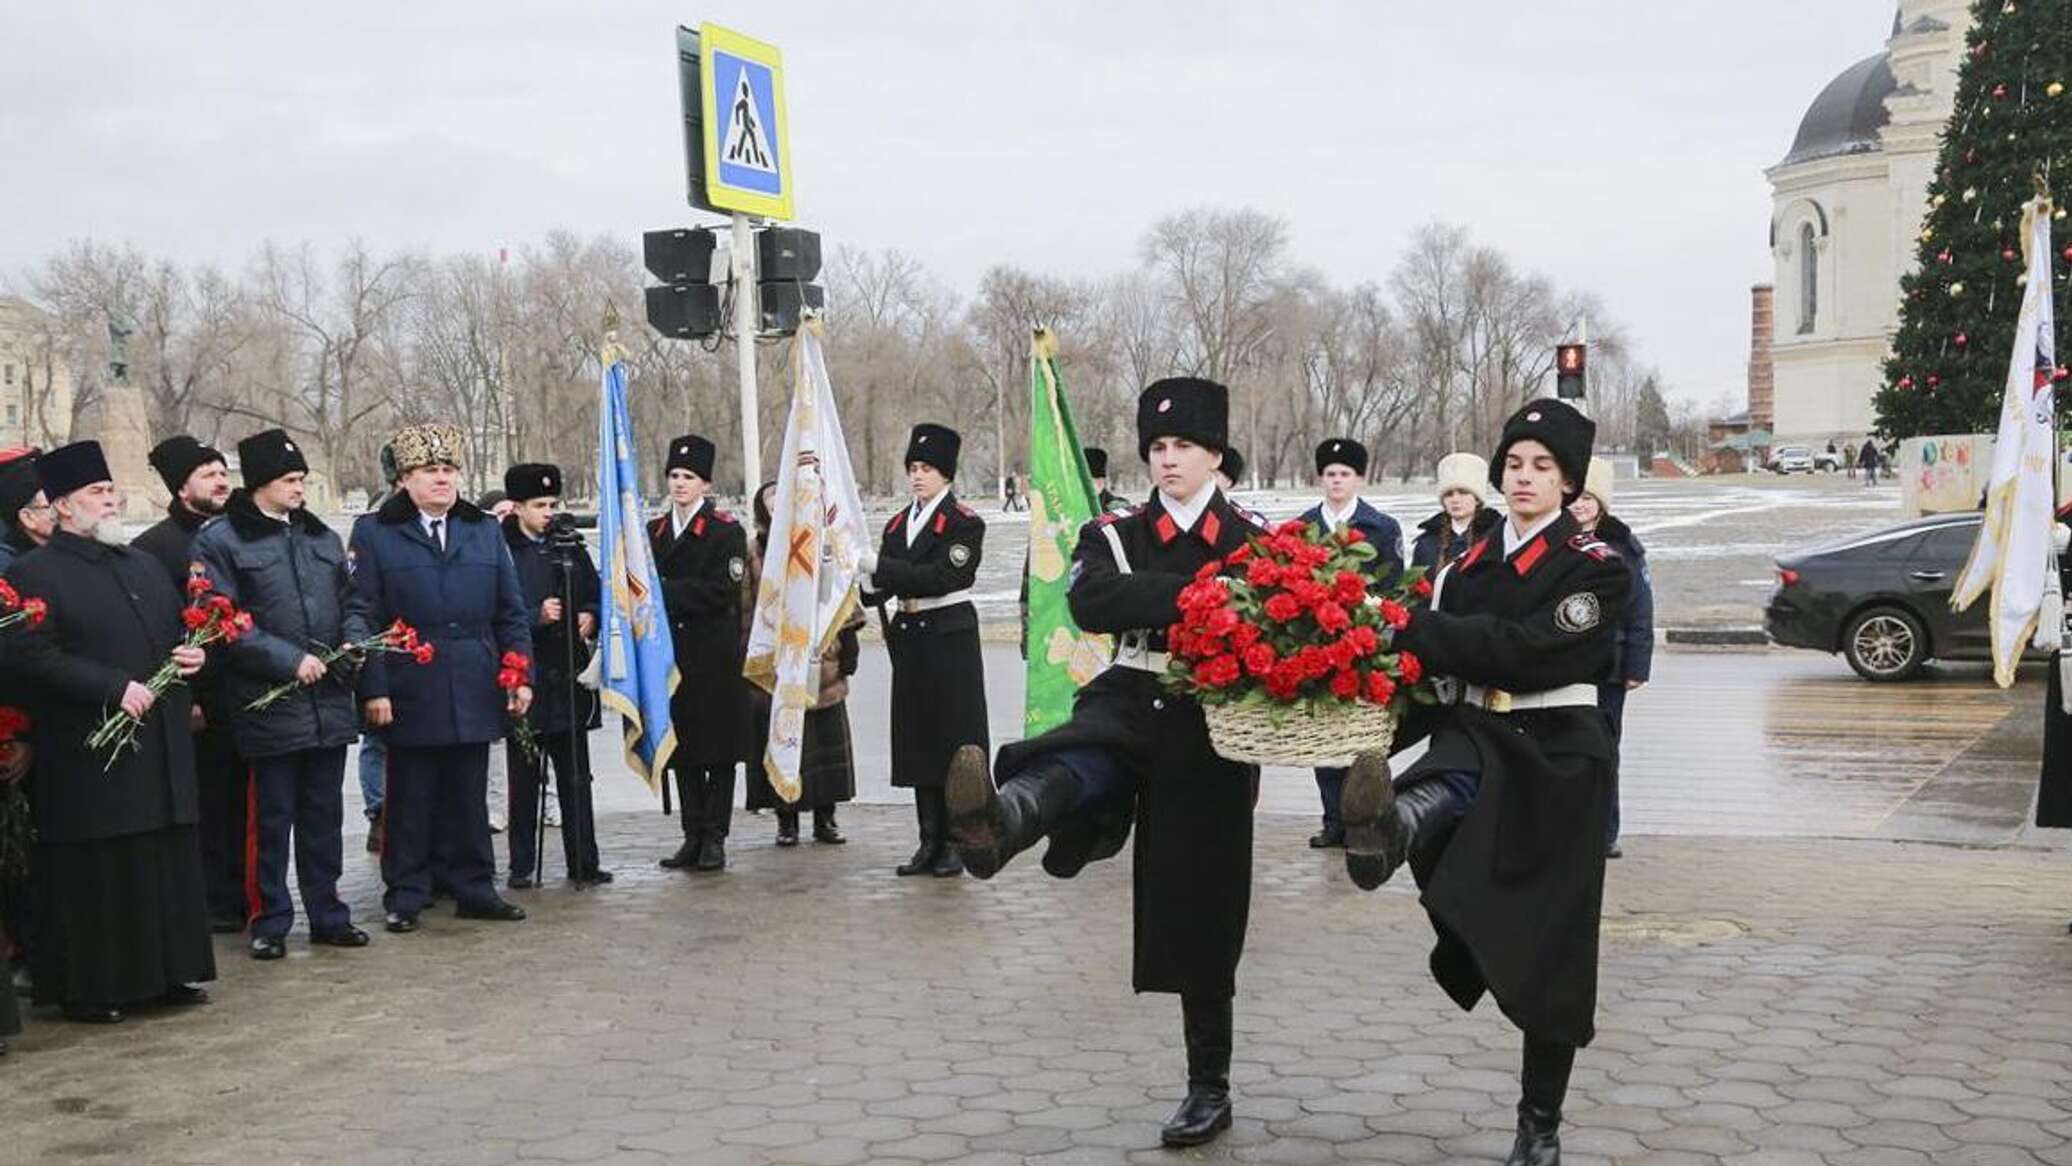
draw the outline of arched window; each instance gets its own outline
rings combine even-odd
[[[1799,316],[1798,333],[1804,335],[1814,333],[1818,309],[1818,294],[1819,266],[1815,227],[1810,221],[1801,225],[1798,238],[1799,262]]]

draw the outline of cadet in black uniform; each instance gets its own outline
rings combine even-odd
[[[1043,867],[1057,877],[1071,878],[1088,861],[1117,854],[1134,821],[1134,988],[1181,995],[1190,1091],[1161,1133],[1166,1145],[1200,1145],[1228,1127],[1234,981],[1247,927],[1251,879],[1253,768],[1215,755],[1199,703],[1165,690],[1166,630],[1181,619],[1177,599],[1201,568],[1239,548],[1263,526],[1229,502],[1213,477],[1227,444],[1227,389],[1209,381],[1173,378],[1150,385],[1137,405],[1140,453],[1150,464],[1157,491],[1150,503],[1125,515],[1103,515],[1082,529],[1074,556],[1068,603],[1080,628],[1119,637],[1115,662],[1076,695],[1072,719],[1045,735],[1002,748],[996,789],[982,749],[961,749],[950,773],[951,834],[973,874],[988,879],[1017,853],[1050,836]]]
[[[1409,860],[1439,939],[1430,966],[1441,987],[1464,1009],[1488,992],[1525,1035],[1518,1131],[1508,1166],[1554,1166],[1560,1158],[1557,1128],[1576,1049],[1593,1039],[1606,824],[1618,755],[1598,706],[1595,685],[1609,665],[1632,585],[1630,570],[1605,544],[1581,532],[1567,509],[1584,487],[1595,425],[1563,402],[1532,401],[1508,421],[1490,467],[1491,482],[1505,493],[1509,516],[1436,577],[1433,597],[1394,638],[1395,646],[1416,654],[1438,681],[1444,707],[1432,721],[1429,751],[1392,785],[1384,757],[1363,754],[1349,772],[1344,793],[1348,870],[1357,884],[1372,890]]]
[[[588,735],[602,720],[595,692],[570,681],[587,666],[595,634],[600,595],[598,572],[578,534],[570,527],[554,532],[563,486],[561,470],[552,464],[526,463],[506,470],[504,494],[514,507],[500,522],[531,615],[536,697],[525,717],[535,735],[537,754],[530,754],[514,740],[508,742],[510,886],[521,890],[535,885],[540,876],[537,842],[542,785],[551,765],[562,816],[560,832],[567,878],[581,886],[613,882],[613,873],[602,868],[595,833]],[[572,586],[573,610],[567,608],[563,593]],[[562,554],[568,555],[569,576],[564,585]],[[565,550],[555,545],[556,538],[569,540]]]
[[[961,439],[954,430],[925,422],[913,428],[905,458],[913,502],[889,520],[877,555],[865,563],[864,601],[890,615],[886,636],[893,673],[891,707],[892,785],[914,790],[921,842],[911,858],[897,869],[898,875],[958,876],[964,869],[947,839],[943,786],[951,757],[963,745],[990,746],[977,614],[970,593],[981,560],[985,523],[952,491]]]
[[[671,703],[676,745],[671,764],[680,801],[684,843],[659,865],[668,869],[723,870],[737,764],[744,758],[750,721],[748,683],[742,676],[744,645],[740,634],[741,588],[747,574],[747,536],[739,521],[706,500],[717,453],[712,441],[687,434],[671,442],[666,467],[671,507],[649,525],[653,555],[670,623],[679,682]]]

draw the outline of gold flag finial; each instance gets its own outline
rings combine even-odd
[[[614,299],[607,297],[602,319],[603,341],[600,351],[600,359],[607,367],[624,359],[625,353],[618,341],[618,335],[622,322]]]
[[[1032,353],[1036,359],[1055,359],[1057,352],[1057,345],[1055,337],[1051,330],[1042,326],[1035,326],[1032,333]]]

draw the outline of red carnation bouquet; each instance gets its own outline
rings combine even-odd
[[[348,656],[360,657],[373,653],[387,653],[410,656],[419,665],[430,664],[435,657],[434,645],[420,640],[418,632],[399,618],[388,628],[374,636],[323,651],[317,656],[327,669]],[[270,706],[290,693],[304,687],[299,681],[291,680],[274,687],[244,707],[249,711],[258,711]]]
[[[29,758],[27,742],[22,739],[31,727],[31,720],[23,710],[10,706],[0,706],[0,877],[19,879],[27,876],[35,844],[35,830],[24,778]]]
[[[498,687],[506,693],[507,703],[514,698],[516,690],[529,684],[531,664],[529,658],[519,652],[506,652],[502,655],[496,680]],[[513,741],[530,762],[537,765],[542,755],[542,749],[535,733],[527,718],[514,715],[511,719],[511,735]]]
[[[0,630],[21,624],[32,630],[40,625],[47,616],[47,606],[44,600],[37,598],[23,598],[5,579],[0,579]]]
[[[1297,518],[1204,567],[1178,597],[1182,618],[1168,630],[1168,687],[1195,697],[1204,707],[1219,754],[1233,760],[1302,765],[1348,764],[1352,752],[1389,746],[1399,712],[1407,702],[1437,702],[1416,655],[1390,647],[1388,633],[1409,623],[1409,601],[1430,594],[1421,569],[1410,570],[1387,595],[1374,593],[1364,569],[1378,552],[1350,527],[1331,535]]]
[[[214,593],[210,580],[197,569],[189,578],[186,589],[190,601],[181,613],[186,632],[181,647],[201,648],[217,643],[231,643],[253,629],[251,614],[238,610],[228,597]],[[109,714],[86,742],[90,749],[107,754],[105,769],[111,769],[126,752],[137,747],[141,719],[119,709]],[[156,699],[180,680],[177,666],[169,657],[145,683]]]

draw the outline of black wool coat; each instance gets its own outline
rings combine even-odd
[[[1526,1033],[1581,1046],[1593,1038],[1603,878],[1606,824],[1618,753],[1594,700],[1594,687],[1609,666],[1632,587],[1632,571],[1605,544],[1581,533],[1567,513],[1506,558],[1502,525],[1487,534],[1437,579],[1435,607],[1417,609],[1395,644],[1420,656],[1429,673],[1524,695],[1574,685],[1594,686],[1588,706],[1498,713],[1462,704],[1438,715],[1429,750],[1399,781],[1404,785],[1447,770],[1480,774],[1480,794],[1451,835],[1411,859],[1439,940],[1430,961],[1435,978],[1462,1008],[1471,1010],[1486,991]]]
[[[2042,828],[2072,828],[2072,716],[2064,712],[2060,659],[2064,654],[2054,653],[2049,665],[2044,716],[2044,739],[2035,823]],[[2061,560],[2061,584],[2072,587],[2072,557]]]
[[[750,724],[749,683],[742,675],[744,646],[741,636],[742,586],[748,571],[747,535],[739,521],[707,501],[678,538],[673,531],[672,513],[666,512],[649,524],[649,535],[671,633],[679,681],[670,706],[676,740],[673,763],[687,767],[725,767],[746,760]]]
[[[14,560],[7,577],[21,594],[46,600],[49,610],[42,627],[8,637],[3,665],[33,722],[29,737],[36,756],[29,780],[41,842],[68,843],[142,834],[198,821],[189,689],[171,686],[142,720],[137,749],[125,753],[112,767],[85,743],[108,713],[116,711],[128,682],[146,682],[184,638],[182,599],[157,561],[133,548],[111,547],[60,530],[45,546]]]
[[[1078,692],[1070,720],[1043,735],[1002,747],[996,770],[1004,779],[1063,749],[1095,748],[1112,751],[1139,781],[1135,804],[1104,821],[1070,821],[1064,829],[1090,830],[1098,837],[1090,849],[1096,858],[1116,853],[1134,823],[1133,984],[1136,991],[1231,997],[1248,925],[1252,862],[1255,769],[1215,754],[1199,702],[1166,690],[1156,674],[1113,664]],[[1081,529],[1068,599],[1076,623],[1087,631],[1118,635],[1148,631],[1152,650],[1164,652],[1167,628],[1179,621],[1178,596],[1202,566],[1237,549],[1264,527],[1218,492],[1191,530],[1181,531],[1157,498],[1126,515],[1104,515]],[[1104,529],[1120,539],[1129,568],[1124,571]]]
[[[534,654],[534,699],[526,718],[536,733],[565,733],[575,724],[588,731],[601,725],[601,709],[594,691],[569,681],[586,667],[592,654],[592,643],[575,634],[576,615],[586,613],[596,618],[600,608],[600,577],[586,546],[572,547],[570,579],[574,590],[574,608],[553,624],[540,622],[544,600],[563,597],[563,570],[552,547],[527,535],[513,515],[502,520],[503,533],[514,562],[532,627]],[[569,669],[571,642],[573,647],[573,674]],[[570,688],[574,690],[574,705],[570,703]]]
[[[945,784],[951,756],[964,744],[990,748],[979,625],[975,607],[968,601],[922,611],[903,611],[901,601],[935,599],[971,588],[981,562],[985,521],[947,491],[910,546],[907,527],[912,507],[901,508],[887,523],[864,603],[882,607],[888,619],[886,640],[892,668],[891,719],[892,785],[902,788],[936,788]]]
[[[359,710],[353,686],[357,671],[345,660],[332,664],[324,680],[296,691],[257,711],[245,707],[268,690],[293,679],[304,654],[322,657],[326,651],[371,635],[364,624],[346,617],[352,590],[343,543],[337,534],[306,510],[293,511],[285,524],[261,514],[245,490],[232,494],[222,521],[210,523],[193,541],[192,555],[206,570],[214,588],[253,616],[255,631],[218,649],[217,679],[223,690],[238,751],[244,757],[264,757],[351,744],[359,735]]]

